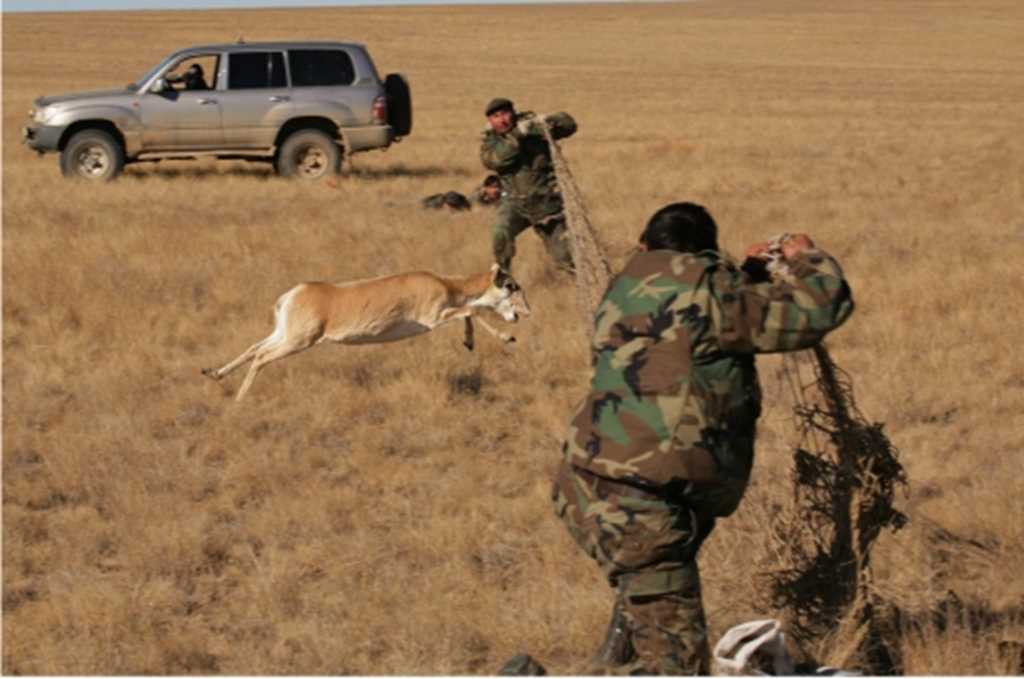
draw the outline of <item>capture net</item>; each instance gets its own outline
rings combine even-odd
[[[897,487],[908,484],[897,451],[885,433],[883,423],[869,423],[856,407],[851,379],[833,360],[822,343],[805,352],[783,356],[783,375],[793,395],[796,426],[801,439],[793,454],[794,505],[778,515],[773,526],[774,550],[781,555],[786,566],[767,574],[772,607],[785,612],[787,626],[799,640],[842,638],[848,643],[841,656],[832,661],[847,666],[854,662],[879,674],[892,666],[885,647],[881,642],[875,613],[878,601],[872,586],[871,551],[883,529],[900,530],[908,518],[892,506]]]
[[[575,270],[577,304],[589,336],[593,328],[593,317],[612,277],[611,268],[591,222],[578,187],[567,162],[547,125],[541,123],[540,127],[543,131],[550,149],[552,161],[563,200],[566,223]]]

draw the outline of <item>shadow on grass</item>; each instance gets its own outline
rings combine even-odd
[[[276,176],[269,164],[251,164],[232,166],[209,166],[148,164],[127,168],[122,179],[139,181],[176,179],[188,179],[197,180],[220,177],[233,177],[252,178],[265,180]]]
[[[919,643],[926,639],[948,635],[968,634],[980,646],[990,646],[993,652],[993,660],[1000,669],[1019,676],[1024,670],[1024,639],[1019,635],[1024,621],[1024,608],[1018,605],[996,608],[986,602],[963,600],[951,589],[928,610],[911,612],[894,605],[888,607],[883,613],[881,635],[893,653],[891,671],[884,674],[904,674],[903,642],[912,641]],[[978,668],[980,673],[987,674],[990,668]]]
[[[140,181],[163,179],[203,179],[221,177],[234,177],[266,180],[278,177],[269,163],[253,163],[231,166],[159,165],[145,165],[128,167],[123,175],[125,179]],[[429,178],[446,176],[451,177],[475,177],[476,175],[464,169],[450,168],[439,166],[410,166],[402,163],[385,167],[345,167],[335,179],[336,181],[369,180],[373,181],[397,178]]]
[[[341,178],[377,180],[396,178],[428,178],[445,176],[468,177],[475,177],[474,173],[458,168],[450,168],[442,166],[410,166],[403,163],[399,163],[388,167],[378,168],[366,168],[354,167],[342,172]]]

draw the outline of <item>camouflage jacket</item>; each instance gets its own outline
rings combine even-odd
[[[480,155],[483,166],[499,175],[504,199],[527,205],[548,202],[558,194],[557,180],[552,167],[550,151],[539,118],[528,112],[521,112],[518,117],[518,124],[507,133],[500,135],[490,129],[485,130],[482,140]],[[558,139],[569,137],[577,131],[576,121],[568,113],[557,113],[545,117],[553,138]]]
[[[568,462],[602,476],[643,486],[664,488],[685,503],[724,517],[734,511],[745,490],[752,466],[755,429],[761,398],[753,354],[809,348],[845,321],[854,309],[850,290],[836,261],[821,250],[807,250],[788,262],[790,276],[756,280],[723,255],[710,251],[690,255],[662,249],[635,255],[610,285],[596,314],[592,351],[593,375],[590,392],[574,413],[563,452]]]

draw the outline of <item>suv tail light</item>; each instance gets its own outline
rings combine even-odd
[[[383,95],[379,95],[374,100],[372,106],[372,119],[374,123],[382,125],[387,124],[387,98]]]

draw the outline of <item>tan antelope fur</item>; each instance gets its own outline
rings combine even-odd
[[[474,344],[472,318],[479,309],[492,309],[510,323],[531,313],[524,292],[513,278],[495,264],[490,270],[476,275],[446,277],[422,271],[342,283],[310,282],[299,284],[279,297],[274,308],[275,327],[271,334],[219,369],[205,368],[202,373],[218,381],[248,361],[252,362],[236,397],[240,401],[247,392],[259,370],[267,364],[299,352],[325,341],[352,344],[392,342],[428,332],[442,324],[460,319],[465,321],[465,346],[472,351]],[[483,327],[504,342],[515,341],[511,335],[496,330],[477,317]]]

